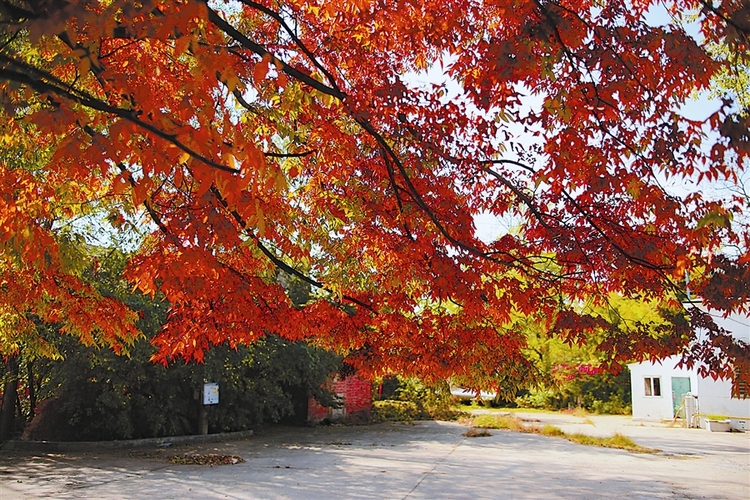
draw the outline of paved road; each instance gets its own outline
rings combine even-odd
[[[128,451],[25,455],[16,453],[0,455],[0,500],[28,498],[167,499],[213,498],[246,499],[433,499],[560,498],[697,499],[750,499],[750,434],[710,433],[704,430],[638,425],[623,417],[593,417],[588,421],[570,416],[530,414],[532,418],[559,425],[566,430],[611,436],[613,430],[630,436],[641,445],[663,449],[662,454],[648,455],[577,445],[562,439],[494,430],[491,437],[467,438],[462,435],[466,428],[457,423],[427,422],[350,427],[281,428],[243,441],[175,447],[165,451],[144,450],[139,457]],[[235,454],[245,458],[245,463],[221,466],[177,465],[144,455],[181,454],[185,452]]]

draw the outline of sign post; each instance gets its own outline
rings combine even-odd
[[[206,406],[211,405],[215,405],[219,403],[219,387],[218,383],[209,382],[205,382],[203,386],[202,395],[202,404],[200,408],[199,422],[200,426],[200,435],[208,435],[208,424]]]

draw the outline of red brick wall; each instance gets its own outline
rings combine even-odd
[[[344,402],[343,415],[338,412],[334,411],[332,415],[328,408],[326,408],[317,403],[314,398],[310,398],[308,404],[308,420],[317,421],[332,417],[345,417],[355,414],[369,414],[371,407],[371,383],[362,379],[355,375],[341,379],[335,378],[330,384],[329,389],[342,397]]]

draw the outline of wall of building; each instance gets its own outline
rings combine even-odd
[[[699,413],[703,415],[719,415],[736,417],[744,419],[750,419],[750,399],[737,399],[731,397],[731,381],[727,380],[717,380],[701,378],[698,382],[698,403]]]
[[[629,365],[631,377],[633,420],[649,420],[654,421],[669,420],[674,417],[672,377],[690,378],[691,392],[695,393],[699,387],[699,378],[694,370],[688,370],[684,368],[677,368],[678,359],[677,355],[664,359],[660,362],[643,362]],[[661,396],[646,396],[644,379],[658,377],[661,385]]]
[[[338,409],[332,409],[321,406],[314,398],[310,398],[308,406],[308,420],[315,422],[327,419],[335,420],[346,418],[365,418],[369,416],[371,410],[372,390],[371,382],[362,379],[355,375],[351,375],[343,379],[336,378],[332,380],[329,388],[332,392],[336,393],[343,402],[343,407]]]
[[[745,418],[750,417],[750,399],[737,399],[731,397],[731,380],[714,380],[710,378],[698,380],[699,412],[704,415],[721,415]],[[750,343],[750,318],[744,315],[734,314],[725,318],[721,315],[712,313],[712,318],[718,326],[732,333],[733,337]]]
[[[698,396],[698,410],[701,415],[723,415],[741,418],[750,418],[750,399],[737,399],[731,397],[731,381],[699,377],[696,369],[676,368],[679,356],[673,356],[657,362],[643,362],[629,365],[631,375],[633,416],[633,420],[668,420],[674,417],[672,397],[672,377],[690,377],[691,392]],[[750,320],[747,316],[735,314],[725,318],[718,314],[712,314],[712,318],[718,326],[732,333],[735,338],[750,343]],[[661,377],[661,396],[646,396],[644,380],[647,377]]]

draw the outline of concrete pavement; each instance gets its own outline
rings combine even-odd
[[[577,445],[562,439],[494,430],[491,437],[467,438],[462,435],[466,427],[458,423],[426,422],[349,427],[279,428],[243,441],[190,445],[142,452],[110,451],[79,453],[16,454],[4,453],[0,458],[0,500],[43,498],[160,499],[218,498],[243,499],[371,499],[424,499],[567,498],[750,499],[750,434],[710,433],[704,430],[641,425],[622,417],[589,417],[590,421],[566,415],[529,414],[525,417],[556,424],[567,431],[609,435],[616,430],[644,446],[664,449],[663,453],[651,455]],[[220,466],[176,465],[155,456],[186,453],[217,453],[244,457],[245,463]]]

